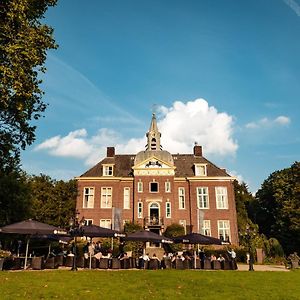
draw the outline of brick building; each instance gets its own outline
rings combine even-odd
[[[80,213],[88,222],[105,227],[120,229],[126,221],[135,221],[154,232],[162,233],[169,224],[176,223],[182,224],[187,232],[198,232],[215,237],[221,238],[234,244],[238,243],[236,212],[233,185],[234,178],[227,174],[225,170],[218,167],[202,156],[202,146],[194,145],[193,154],[171,154],[161,148],[161,135],[158,130],[155,114],[153,114],[149,131],[146,133],[147,141],[146,150],[133,154],[119,155],[115,153],[114,147],[108,147],[106,157],[92,168],[77,178],[78,186],[77,208]]]

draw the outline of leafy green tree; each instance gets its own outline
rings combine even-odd
[[[25,173],[19,172],[11,172],[10,174],[6,174],[0,177],[0,226],[6,225],[23,220],[29,218],[30,214],[30,204],[31,206],[30,197],[30,189],[27,181],[27,177]]]
[[[281,244],[286,253],[290,253],[294,251],[300,251],[300,162],[295,162],[291,167],[272,173],[263,183],[261,187],[256,194],[256,198],[249,206],[249,215],[259,226],[261,232],[265,234],[268,238],[273,237],[277,239]]]
[[[34,176],[29,180],[32,200],[31,213],[32,217],[37,220],[43,222],[57,226],[65,227],[68,226],[69,221],[72,216],[74,216],[76,201],[77,191],[76,180],[71,180],[67,182],[61,181],[57,181],[52,179],[48,176],[42,174],[39,176]]]
[[[57,46],[52,36],[53,32],[52,28],[40,22],[48,8],[56,4],[56,0],[1,0],[0,5],[0,171],[7,173],[15,169],[19,166],[20,158],[20,149],[24,149],[34,141],[36,128],[33,124],[32,120],[36,120],[40,118],[47,105],[42,101],[43,92],[40,88],[41,81],[39,77],[40,72],[45,72],[44,65],[48,49],[55,49]]]

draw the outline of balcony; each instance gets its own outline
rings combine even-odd
[[[163,218],[149,217],[145,217],[144,220],[144,226],[151,227],[151,226],[154,227],[160,227],[164,225]]]

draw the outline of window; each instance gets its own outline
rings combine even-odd
[[[124,209],[130,209],[130,189],[129,187],[125,187],[124,190]]]
[[[171,218],[171,202],[166,202],[166,218]]]
[[[216,192],[216,199],[217,209],[228,209],[228,205],[227,188],[225,187],[217,187],[215,188]]]
[[[113,165],[103,165],[103,176],[113,176]]]
[[[102,187],[101,190],[101,208],[111,208],[112,206],[112,188],[110,187]]]
[[[207,171],[206,164],[195,164],[195,176],[207,176]]]
[[[199,209],[208,209],[209,207],[209,201],[208,188],[206,187],[197,187],[197,204]]]
[[[108,228],[111,229],[111,219],[101,219],[100,222],[100,227]]]
[[[179,187],[181,188],[178,188],[179,204],[179,209],[185,209],[185,189],[183,187]]]
[[[166,193],[170,193],[171,191],[171,185],[170,181],[166,181],[165,184],[165,191]]]
[[[229,220],[218,220],[218,235],[221,240],[225,242],[230,242],[231,238],[230,237],[230,225]]]
[[[143,218],[143,203],[142,202],[138,202],[138,218]]]
[[[156,182],[150,182],[150,192],[158,192],[158,183]]]
[[[179,220],[179,224],[184,227],[185,235],[186,233],[186,220]]]
[[[138,183],[137,190],[138,188],[138,193],[142,193],[143,191],[143,184],[140,180]]]
[[[93,208],[94,206],[94,188],[92,187],[86,187],[84,188],[83,203],[83,208]]]
[[[84,225],[88,226],[93,224],[93,219],[84,219]]]
[[[202,234],[207,236],[211,236],[211,229],[210,220],[203,220],[202,229]]]

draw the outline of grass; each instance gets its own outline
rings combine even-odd
[[[128,300],[141,299],[227,299],[296,299],[300,299],[300,271],[282,272],[249,272],[227,271],[204,271],[182,270],[162,270],[152,271],[146,270],[110,271],[88,270],[73,272],[66,270],[55,270],[51,271],[36,271],[0,272],[0,299],[90,299],[124,299]]]

